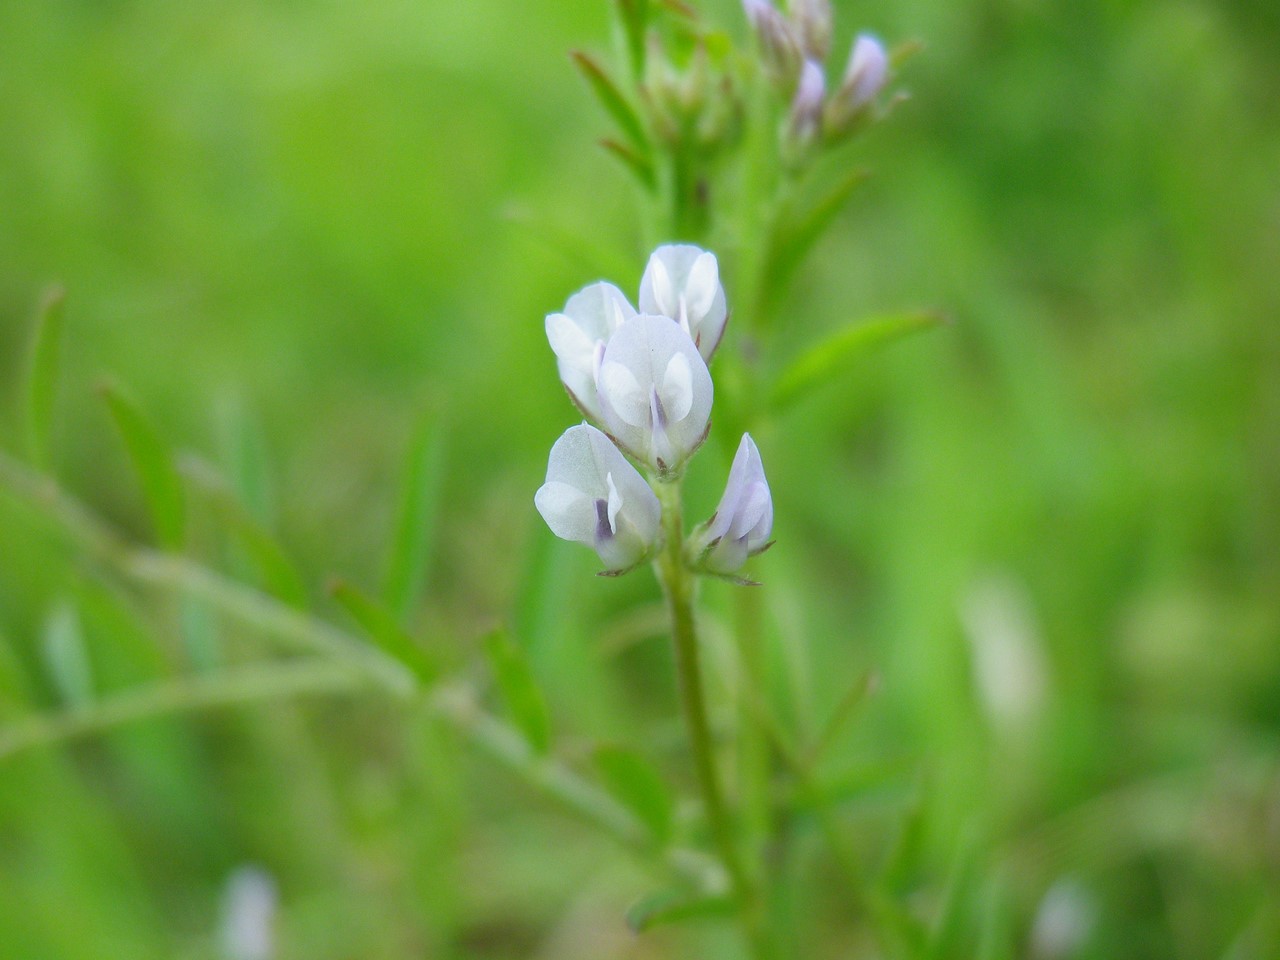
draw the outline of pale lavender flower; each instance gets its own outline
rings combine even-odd
[[[788,124],[788,129],[791,141],[799,147],[804,148],[816,138],[821,128],[825,90],[825,79],[821,65],[813,60],[806,60],[802,69],[800,82],[790,108]]]
[[[880,41],[869,34],[864,33],[857,37],[852,48],[849,61],[840,86],[832,96],[829,114],[833,128],[838,130],[847,126],[868,109],[884,86],[888,78],[889,66],[889,57]]]
[[[770,491],[758,449],[749,434],[744,434],[732,464],[724,493],[714,515],[690,538],[690,551],[697,566],[712,573],[731,574],[741,568],[749,557],[769,547],[773,520],[773,509]]]
[[[692,245],[665,245],[656,249],[648,260],[640,285],[639,302],[641,312],[668,317],[676,321],[693,341],[704,360],[710,360],[723,334],[728,315],[725,294],[719,279],[718,263],[714,254]]]
[[[600,363],[608,338],[627,320],[637,313],[620,289],[606,282],[597,282],[582,289],[570,297],[562,312],[547,315],[545,327],[548,340],[556,356],[560,379],[576,404],[585,414],[598,421],[602,418],[597,394],[597,385]]]
[[[687,332],[668,317],[642,314],[624,323],[607,344],[600,367],[599,396],[607,428],[620,445],[664,475],[676,472],[706,437],[713,397],[713,386],[707,366]]]
[[[554,444],[550,454],[545,482],[535,495],[535,505],[554,534],[563,539],[582,543],[595,550],[609,573],[622,573],[643,561],[651,553],[660,532],[661,505],[647,483],[605,434],[590,425],[582,424],[568,429]]]

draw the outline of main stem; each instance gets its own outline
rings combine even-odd
[[[656,483],[656,488],[662,507],[664,545],[654,564],[667,601],[675,650],[680,696],[692,754],[706,815],[718,852],[731,881],[746,934],[754,955],[763,958],[771,953],[763,930],[757,898],[737,845],[732,821],[721,790],[703,687],[699,649],[693,612],[694,576],[685,564],[683,555],[684,537],[680,485],[678,481]]]

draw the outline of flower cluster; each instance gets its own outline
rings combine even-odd
[[[662,507],[652,484],[673,482],[708,434],[714,389],[708,366],[726,329],[728,310],[715,255],[693,245],[666,245],[652,253],[640,283],[637,311],[618,287],[599,281],[570,296],[563,311],[546,316],[546,331],[565,389],[589,422],[568,429],[552,447],[545,482],[534,497],[537,508],[555,535],[593,547],[609,573],[624,573],[653,555],[663,538]],[[685,551],[686,563],[702,572],[728,576],[769,545],[773,506],[758,449],[750,436],[744,434],[717,512],[691,536]],[[640,464],[652,479],[648,481],[630,461]]]
[[[785,15],[768,0],[743,0],[744,10],[758,38],[766,67],[775,86],[791,100],[787,129],[788,139],[800,149],[820,138],[839,139],[855,131],[872,112],[877,96],[887,82],[890,64],[884,46],[870,34],[858,34],[839,85],[828,96],[824,65],[830,52],[833,14],[830,0],[791,0]]]

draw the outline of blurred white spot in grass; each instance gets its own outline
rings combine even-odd
[[[1074,955],[1086,944],[1097,922],[1098,910],[1096,900],[1090,891],[1074,879],[1066,878],[1057,881],[1046,893],[1037,911],[1030,937],[1030,956],[1036,960],[1063,960]]]
[[[274,954],[273,928],[278,898],[276,883],[269,873],[257,866],[242,866],[233,871],[227,881],[223,899],[222,918],[222,939],[223,955],[229,960],[270,960]]]
[[[962,600],[960,613],[971,649],[975,685],[981,702],[993,726],[1003,730],[1016,730],[1039,716],[1047,692],[1048,678],[1043,646],[1026,591],[1012,579],[1004,576],[992,576],[978,581]]]

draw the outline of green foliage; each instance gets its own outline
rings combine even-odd
[[[401,627],[393,615],[351,584],[340,580],[330,583],[329,592],[375,644],[389,655],[409,668],[423,686],[429,685],[437,678],[439,671],[417,641]]]
[[[28,448],[32,461],[39,466],[47,468],[52,464],[50,447],[54,409],[59,377],[64,325],[65,290],[54,288],[45,294],[40,307],[31,351],[27,389],[27,426]]]
[[[278,880],[277,959],[669,955],[738,960],[732,903],[691,893],[717,888],[684,754],[659,593],[646,571],[602,582],[584,557],[539,529],[531,503],[551,439],[578,416],[556,391],[540,320],[586,282],[634,274],[655,243],[698,238],[724,255],[733,341],[752,347],[730,360],[785,412],[753,425],[777,504],[777,545],[760,563],[760,704],[739,701],[736,589],[707,581],[698,598],[718,755],[734,810],[754,780],[736,769],[740,755],[772,762],[765,813],[784,841],[749,853],[769,865],[786,956],[1031,957],[1049,892],[1075,889],[1082,939],[1068,957],[1268,958],[1280,933],[1273,819],[1280,694],[1276,377],[1280,300],[1274,213],[1280,25],[1268,4],[1074,4],[1040,8],[918,0],[838,12],[836,52],[861,28],[928,43],[900,74],[909,102],[797,182],[757,178],[722,157],[687,176],[689,197],[709,175],[712,216],[677,232],[671,209],[621,203],[634,174],[590,146],[603,135],[644,159],[615,117],[590,110],[563,50],[606,50],[605,4],[540,4],[535,13],[499,4],[198,5],[126,0],[109,4],[0,4],[0,383],[0,448],[43,468],[31,485],[0,459],[0,954],[58,959],[222,957],[218,925],[228,875],[258,863]],[[495,622],[513,622],[540,681],[539,719],[508,727],[471,700],[394,699],[385,692],[408,666],[341,602],[305,604],[329,577],[366,586],[384,627],[430,638],[443,663],[467,665],[432,693],[483,687],[473,639]],[[228,613],[127,537],[78,541],[51,512],[66,493],[109,530],[129,529],[138,477],[160,544],[197,570],[229,571],[258,620]],[[600,744],[621,741],[652,762],[673,801],[675,847],[652,851],[641,807],[593,761]],[[746,37],[738,3],[699,4],[700,24],[650,1],[647,30],[683,26],[668,48],[684,57],[705,29]],[[775,710],[802,750],[823,744],[805,785],[769,741],[738,743],[740,717]],[[617,63],[596,59],[642,125],[640,32],[624,26]],[[958,319],[947,331],[897,339],[912,325],[840,326],[934,304]],[[130,458],[117,455],[88,385],[107,368],[137,397],[109,406]],[[255,525],[196,478],[171,448],[203,451]],[[312,635],[329,612],[354,624],[317,649],[280,651],[274,630]],[[690,522],[712,510],[723,473],[690,469]],[[73,311],[22,324],[52,275],[69,290]],[[81,643],[51,642],[50,611],[70,600]],[[427,452],[443,433],[418,424],[424,396],[448,427],[447,457]],[[717,402],[709,448],[733,451],[724,393]],[[753,250],[739,230],[780,215],[766,247]],[[657,199],[676,178],[649,137]],[[192,677],[184,637],[217,644]],[[344,643],[395,669],[378,682]],[[851,694],[871,670],[881,679],[874,699]]]
[[[160,544],[171,550],[181,549],[184,539],[186,505],[182,482],[170,450],[162,441],[138,405],[113,383],[106,383],[99,389],[123,440],[141,484]]]
[[[594,759],[605,786],[645,824],[658,844],[665,844],[671,837],[673,822],[673,801],[659,772],[639,753],[621,746],[603,745],[596,749]]]
[[[551,728],[546,702],[523,649],[502,629],[491,631],[484,639],[484,649],[507,712],[528,743],[536,753],[547,754],[551,744]]]

